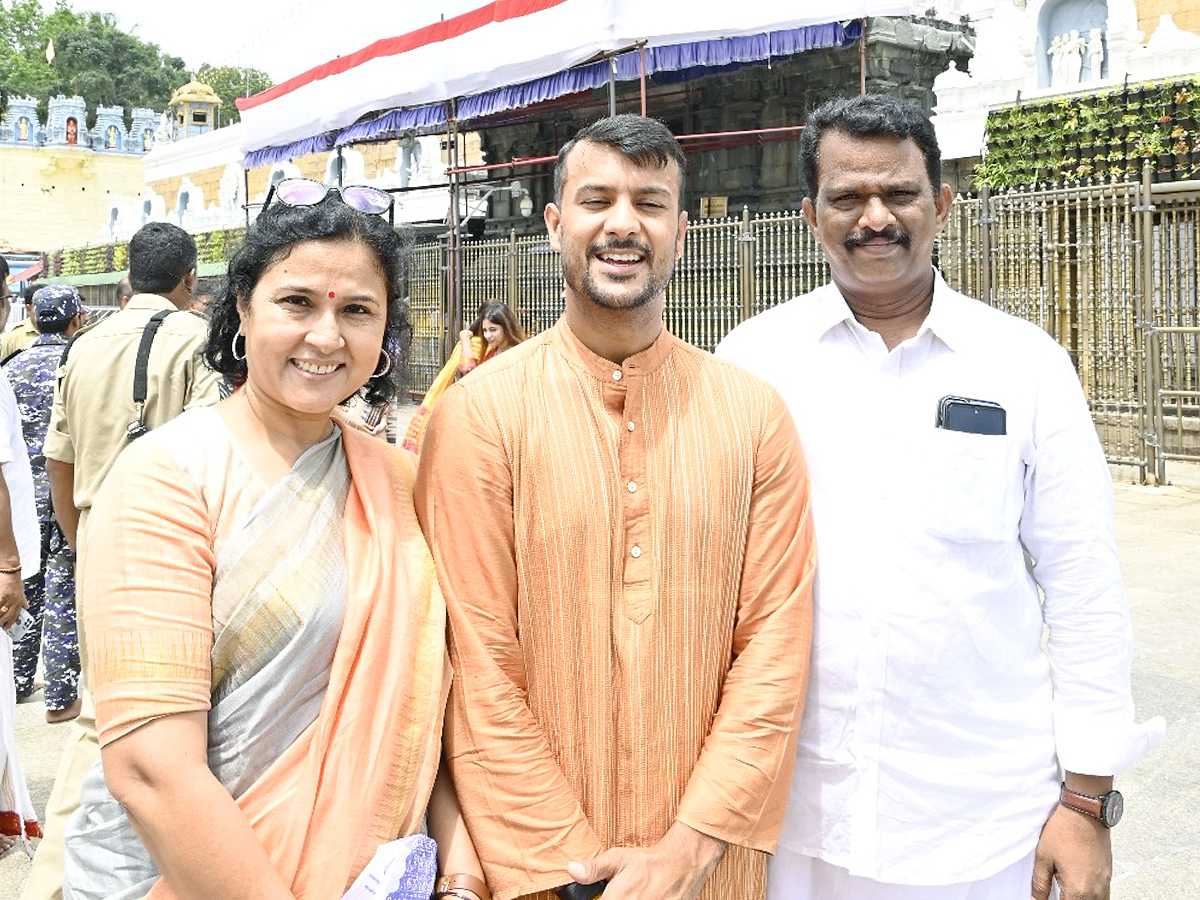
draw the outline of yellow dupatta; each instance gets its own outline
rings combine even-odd
[[[419,407],[411,419],[401,444],[404,449],[419,454],[420,441],[434,407],[446,390],[453,384],[462,360],[462,345],[460,341],[455,347],[449,358],[428,389]],[[471,355],[476,364],[484,360],[484,343],[482,337],[471,337]]]

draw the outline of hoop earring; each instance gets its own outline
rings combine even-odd
[[[386,350],[381,350],[381,358],[382,370],[377,364],[377,369],[373,372],[372,377],[376,378],[385,376],[391,371],[393,360]]]
[[[239,333],[235,332],[231,342],[231,353],[234,360],[238,362],[244,361],[246,358],[245,345],[245,337]],[[240,356],[237,354],[236,345],[239,337],[243,338],[243,352]]]

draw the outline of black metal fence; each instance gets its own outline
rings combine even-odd
[[[1101,182],[1061,187],[1019,189],[989,196],[957,198],[938,248],[938,265],[951,286],[1043,327],[1068,350],[1077,368],[1110,463],[1133,468],[1140,480],[1164,480],[1166,459],[1200,460],[1200,330],[1197,271],[1200,260],[1200,181],[1152,185],[1147,172],[1142,181]],[[710,350],[738,321],[825,283],[829,273],[820,248],[798,212],[754,216],[745,210],[740,218],[702,220],[689,225],[686,252],[668,289],[665,316],[672,333]],[[544,239],[511,235],[506,239],[467,242],[458,249],[464,309],[468,318],[481,302],[495,297],[509,303],[532,335],[554,323],[563,308],[559,259]],[[412,357],[413,389],[422,391],[438,371],[460,323],[450,322],[448,246],[435,242],[418,247],[414,257],[411,302],[416,337]]]

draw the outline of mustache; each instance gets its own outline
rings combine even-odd
[[[911,245],[911,237],[908,232],[890,225],[879,231],[865,229],[862,233],[850,235],[843,240],[844,247],[848,250],[856,249],[875,239],[881,239],[898,244],[906,248]]]
[[[593,245],[588,248],[588,257],[594,257],[602,253],[612,251],[635,251],[647,259],[652,258],[653,254],[651,248],[647,245],[633,239],[612,239],[607,241],[602,245]]]

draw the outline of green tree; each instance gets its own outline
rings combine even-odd
[[[257,69],[232,66],[214,66],[204,63],[197,72],[196,79],[212,88],[222,101],[219,118],[222,125],[232,124],[240,120],[240,114],[235,104],[235,99],[255,94],[273,87],[274,83],[266,73]]]
[[[0,102],[6,104],[10,96],[31,96],[43,101],[53,92],[57,84],[57,74],[47,61],[45,53],[49,38],[47,19],[37,0],[15,0],[9,5],[0,0]]]
[[[67,0],[58,0],[55,9],[46,15],[38,0],[0,0],[0,104],[6,104],[10,96],[31,96],[39,100],[39,114],[45,120],[47,99],[58,94],[82,96],[88,106],[88,127],[94,126],[97,105],[125,108],[127,124],[133,107],[164,111],[174,91],[192,78],[182,59],[163,53],[156,44],[146,42],[119,29],[112,14],[93,12],[75,13]],[[204,64],[195,77],[210,86],[222,100],[220,122],[228,124],[241,120],[234,99],[268,89],[274,84],[267,74],[258,69]],[[47,60],[46,49],[52,39],[54,48],[53,63]]]
[[[182,60],[162,53],[156,44],[145,42],[120,30],[111,14],[89,12],[73,19],[53,35],[56,49],[55,68],[59,75],[59,90],[68,95],[77,94],[85,99],[93,115],[96,105],[165,109],[174,90],[189,80],[188,72]]]
[[[7,103],[9,95],[38,97],[41,115],[45,115],[45,100],[58,93],[82,96],[88,105],[89,126],[94,124],[96,105],[122,106],[128,115],[132,107],[145,107],[160,111],[165,109],[174,90],[189,80],[189,74],[182,59],[161,53],[159,47],[119,30],[113,15],[94,12],[76,14],[65,0],[60,0],[52,13],[44,14],[37,0],[0,0],[0,101]],[[52,65],[46,61],[46,47],[52,39],[55,53]]]

